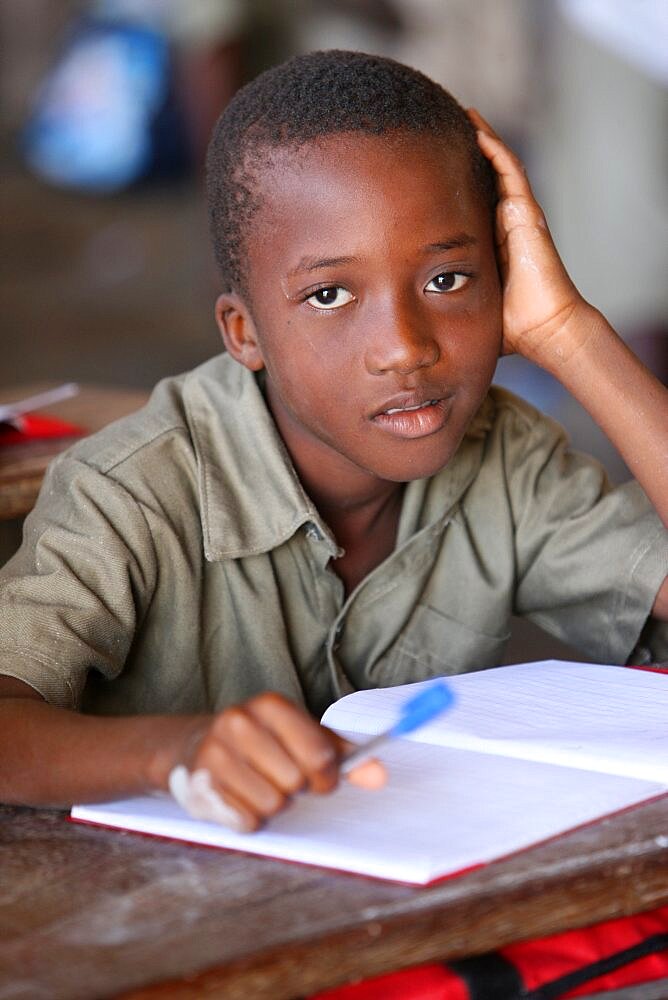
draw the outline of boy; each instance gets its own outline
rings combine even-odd
[[[75,446],[52,467],[19,552],[1,573],[0,798],[17,803],[67,804],[168,788],[192,811],[254,830],[304,786],[321,793],[334,787],[344,746],[315,721],[329,702],[353,688],[388,685],[498,664],[512,612],[525,614],[605,662],[668,656],[668,394],[578,293],[564,271],[520,164],[475,111],[468,117],[448,94],[420,74],[385,59],[333,51],[303,56],[264,74],[239,93],[217,124],[208,156],[209,198],[216,254],[226,283],[215,310],[227,353],[183,377],[160,384],[146,410]],[[499,353],[517,351],[549,370],[583,403],[616,445],[639,482],[611,491],[599,466],[568,452],[558,428],[509,393],[488,389]],[[357,781],[371,785],[383,781],[380,764],[357,768]]]

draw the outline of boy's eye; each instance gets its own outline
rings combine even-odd
[[[425,291],[430,292],[448,292],[455,291],[462,287],[469,279],[469,275],[463,273],[451,272],[443,272],[432,278],[425,287]]]
[[[352,301],[354,297],[348,290],[340,286],[327,286],[317,290],[307,297],[306,301],[313,307],[322,310],[330,310],[342,307]]]

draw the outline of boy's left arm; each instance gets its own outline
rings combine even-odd
[[[480,148],[496,169],[499,197],[496,220],[497,251],[503,286],[503,353],[518,353],[550,372],[585,408],[610,439],[653,504],[664,525],[668,530],[668,390],[634,355],[598,310],[584,300],[567,274],[553,242],[542,211],[533,194],[522,164],[475,109],[468,114],[477,131]],[[652,614],[668,621],[668,578],[659,590]]]

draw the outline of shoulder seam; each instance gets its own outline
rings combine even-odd
[[[81,461],[85,464],[97,469],[102,475],[109,475],[116,469],[132,458],[144,449],[159,441],[162,437],[175,432],[185,434],[185,429],[182,425],[174,424],[161,430],[147,440],[143,440],[139,443],[135,445],[129,445],[127,450],[119,457],[110,459],[108,463],[96,464],[87,459],[82,459],[77,456],[77,460]]]

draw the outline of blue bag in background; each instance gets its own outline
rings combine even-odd
[[[174,98],[169,41],[149,26],[83,17],[73,25],[59,58],[41,86],[21,140],[26,163],[36,175],[53,184],[94,193],[113,193],[152,177],[182,175],[191,164],[183,121]]]

